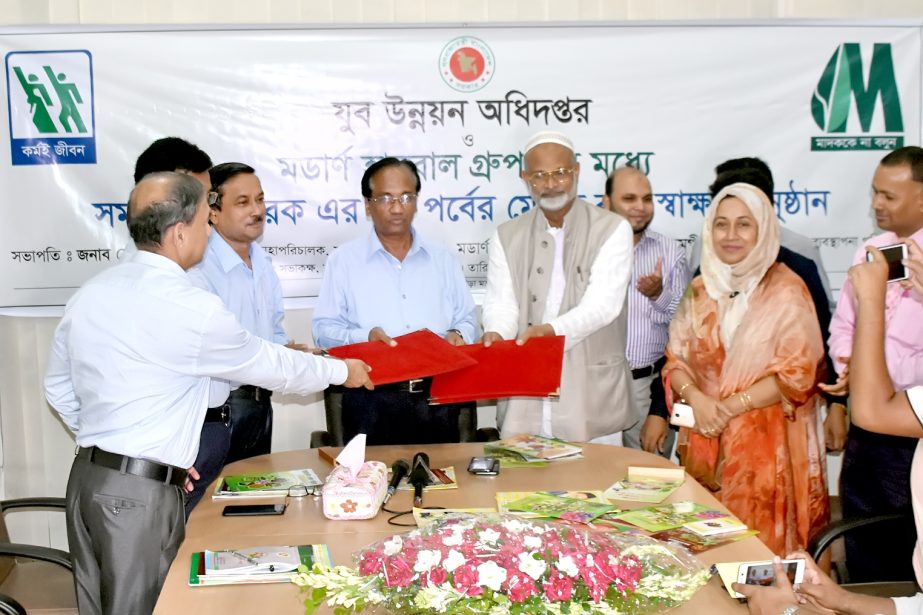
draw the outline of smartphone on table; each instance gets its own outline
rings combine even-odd
[[[902,261],[908,257],[908,250],[907,245],[903,243],[898,243],[878,248],[884,257],[888,264],[888,273],[887,282],[891,282],[909,279],[909,274]],[[867,252],[867,261],[871,262],[873,260],[871,252]]]
[[[500,462],[498,458],[494,457],[481,457],[477,456],[471,458],[468,468],[468,472],[478,475],[498,475],[500,468]]]
[[[223,508],[222,516],[251,516],[274,515],[282,515],[286,508],[286,504],[266,504],[244,505],[228,505]]]
[[[770,586],[774,583],[774,569],[772,561],[764,561],[762,562],[753,562],[741,564],[739,568],[737,582],[743,584]],[[804,560],[797,559],[782,560],[782,565],[791,584],[803,583],[805,564]],[[736,593],[736,597],[740,599],[746,598],[742,594]]]

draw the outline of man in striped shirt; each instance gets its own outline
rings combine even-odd
[[[667,422],[663,387],[660,381],[660,370],[664,363],[664,351],[668,338],[669,325],[689,281],[689,274],[683,247],[676,241],[649,230],[653,215],[653,195],[649,179],[637,168],[626,166],[617,169],[607,178],[604,205],[628,220],[634,232],[634,247],[633,268],[628,293],[628,337],[626,355],[632,370],[634,403],[637,419],[636,423],[621,434],[624,446],[656,452],[669,459],[675,437]]]

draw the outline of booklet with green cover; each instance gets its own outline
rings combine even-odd
[[[726,513],[706,507],[696,503],[686,501],[659,505],[627,511],[611,517],[620,521],[629,523],[650,532],[656,532],[681,527],[687,523],[697,521],[727,517]]]
[[[501,494],[497,493],[498,503],[498,509],[506,512],[517,513],[523,513],[530,517],[553,518],[584,523],[588,523],[598,517],[616,510],[616,507],[609,504],[602,499],[582,499],[561,496],[543,492],[534,492],[517,499],[501,501]],[[590,492],[574,492],[578,493],[592,493]]]
[[[221,499],[251,497],[276,497],[288,495],[289,488],[293,486],[303,486],[309,489],[323,484],[313,469],[294,470],[225,476],[220,479],[212,496],[213,499]]]
[[[269,583],[290,582],[300,564],[310,568],[315,564],[333,566],[328,545],[315,545],[287,546],[263,546],[215,551],[196,552],[192,554],[188,585],[192,586],[215,585],[246,583]]]

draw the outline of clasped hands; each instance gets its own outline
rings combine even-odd
[[[686,394],[686,400],[693,409],[694,413],[696,431],[707,437],[718,437],[725,429],[729,421],[738,414],[728,403],[730,397],[720,400],[714,398],[695,388]]]

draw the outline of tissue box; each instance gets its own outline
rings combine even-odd
[[[363,465],[354,480],[347,466],[337,466],[328,477],[322,491],[323,511],[326,517],[333,520],[368,519],[375,516],[384,498],[387,487],[387,467],[382,461],[367,461]]]

